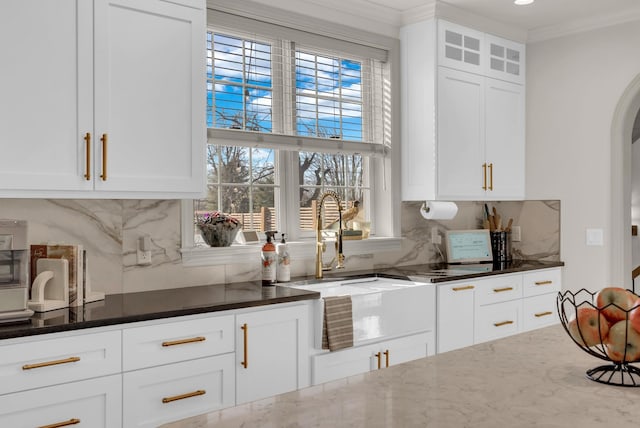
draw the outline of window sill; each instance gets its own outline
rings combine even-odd
[[[228,264],[255,264],[259,260],[262,244],[252,244],[248,245],[236,245],[220,248],[202,247],[184,248],[180,250],[182,255],[182,264],[187,267],[221,265]],[[400,250],[402,238],[377,237],[363,240],[351,240],[343,242],[345,256],[372,254]],[[308,259],[312,261],[315,257],[315,240],[288,243],[290,256],[292,260]],[[331,245],[330,240],[327,240],[327,246]]]

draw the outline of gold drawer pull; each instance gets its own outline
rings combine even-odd
[[[543,312],[534,314],[534,316],[540,318],[538,317],[548,316],[553,314],[553,312],[549,311],[545,311],[547,312]]]
[[[51,361],[39,363],[22,365],[22,370],[28,370],[45,367],[50,366],[63,364],[76,362],[80,361],[80,357],[69,357],[69,358]]]
[[[37,427],[40,428],[58,428],[73,425],[79,424],[81,422],[80,419],[74,418],[71,419],[67,421],[61,422],[60,422],[48,425]]]
[[[484,162],[482,166],[483,170],[483,184],[482,189],[486,191],[487,189],[487,164],[485,163]]]
[[[468,285],[464,286],[458,287],[453,287],[452,290],[455,291],[461,291],[465,290],[474,289],[474,286],[472,285]]]
[[[535,284],[536,286],[545,285],[549,285],[553,283],[553,281],[549,280],[545,280],[547,281],[536,281]]]
[[[86,159],[85,174],[84,176],[87,181],[91,180],[91,135],[88,131],[85,135],[84,139],[86,144],[86,150],[85,148],[86,154]]]
[[[248,326],[245,322],[241,327],[243,331],[243,343],[244,359],[241,363],[241,364],[245,369],[248,368]]]
[[[168,347],[172,346],[185,344],[197,342],[201,342],[206,340],[206,338],[201,336],[197,336],[199,337],[188,338],[190,339],[184,339],[172,341],[168,341],[162,342],[162,346],[164,347]]]
[[[166,397],[162,399],[162,402],[166,404],[171,402],[189,398],[206,394],[206,390],[198,390],[188,393],[174,396],[170,397]]]
[[[515,322],[513,321],[510,320],[506,321],[495,323],[494,324],[495,327],[498,327],[506,325],[512,324]]]
[[[108,180],[107,179],[107,152],[108,136],[105,132],[100,139],[102,143],[102,173],[99,177],[104,181]]]
[[[375,354],[375,356],[377,359],[377,369],[381,369],[381,356],[382,356],[381,352],[379,352]]]
[[[490,176],[490,183],[488,187],[488,190],[492,191],[494,190],[493,185],[493,163],[491,163],[488,165]]]
[[[387,350],[383,353],[385,356],[385,362],[387,369],[389,366],[389,350]]]
[[[502,288],[497,288],[492,290],[497,293],[502,292],[509,291],[513,290],[513,287],[506,287]]]

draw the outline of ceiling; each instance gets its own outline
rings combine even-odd
[[[208,0],[214,3],[240,2],[247,1],[264,4],[276,8],[296,12],[303,15],[309,15],[379,33],[397,37],[399,28],[403,25],[436,16],[452,19],[456,22],[522,42],[534,42],[630,21],[640,20],[640,0],[537,0],[532,4],[524,6],[515,6],[512,0]]]
[[[632,13],[637,14],[640,10],[640,1],[636,0],[537,0],[532,4],[524,6],[515,6],[512,0],[444,0],[445,3],[487,18],[516,26],[529,31],[545,27],[566,24],[579,21],[603,19]],[[397,12],[406,14],[430,1],[428,0],[364,0],[372,5],[385,7]]]

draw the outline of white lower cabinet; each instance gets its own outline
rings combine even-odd
[[[58,427],[67,426],[93,428],[116,428],[121,426],[122,420],[122,392],[121,374],[109,376],[59,385],[0,396],[0,426],[9,428]]]
[[[555,324],[559,322],[555,303],[557,294],[561,289],[561,268],[550,268],[521,273],[500,275],[465,281],[445,282],[437,285],[437,352],[440,353]]]
[[[312,368],[313,378],[312,383],[315,385],[350,376],[388,367],[435,354],[435,340],[433,332],[424,332],[404,337],[337,351],[319,354],[312,357]]]
[[[123,373],[123,405],[124,427],[156,427],[161,424],[231,406],[235,404],[234,352],[222,355]]]
[[[281,308],[260,310],[236,315],[236,405],[309,386],[309,310],[306,304]]]

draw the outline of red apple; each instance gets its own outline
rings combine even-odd
[[[597,309],[590,307],[586,307],[577,309],[577,316],[569,322],[568,329],[571,336],[575,341],[581,345],[588,347],[603,343],[609,331],[609,325],[606,319]]]
[[[599,292],[596,299],[597,306],[610,323],[613,324],[619,321],[627,319],[627,311],[632,308],[635,301],[636,300],[634,295],[626,289],[618,287],[606,287]]]
[[[633,305],[633,309],[629,312],[629,323],[630,321],[632,327],[638,332],[640,332],[640,298],[635,297],[637,298],[636,299]]]
[[[609,329],[609,333],[605,341],[607,355],[615,362],[628,362],[637,361],[640,357],[640,333],[636,332],[627,321],[619,321]]]

